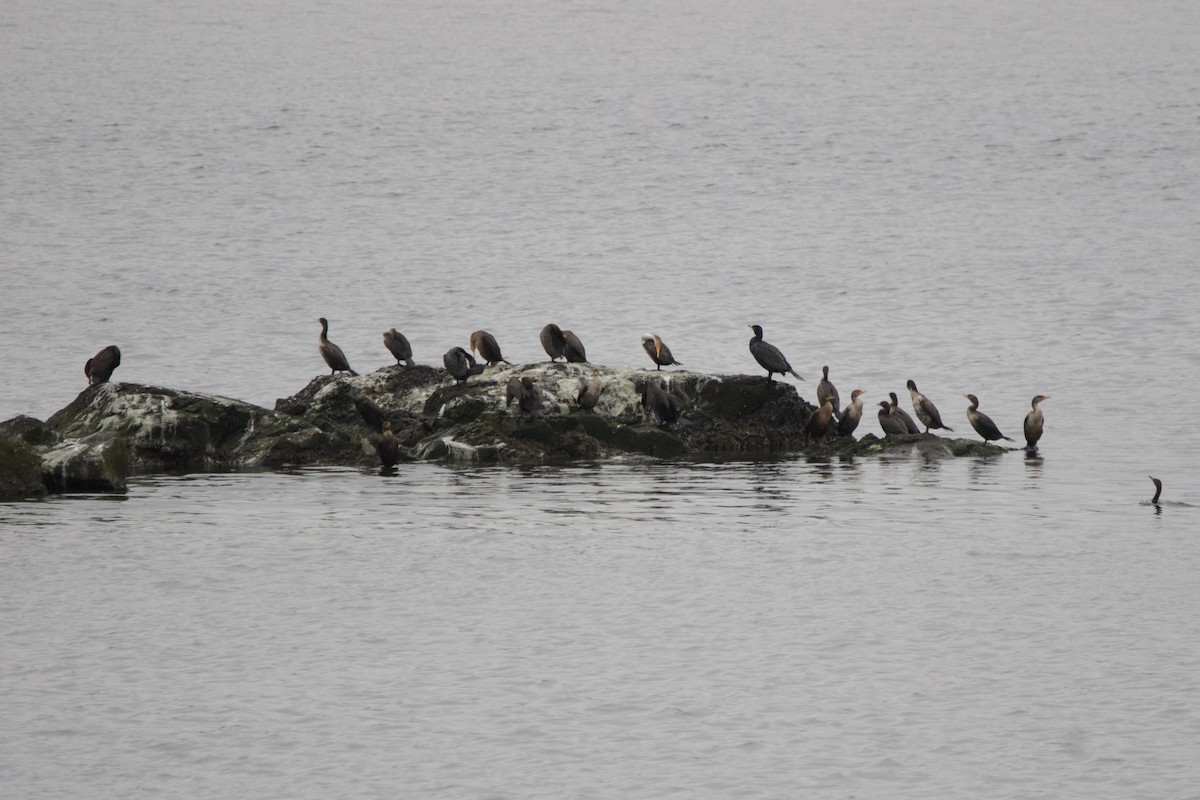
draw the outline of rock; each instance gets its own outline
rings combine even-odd
[[[442,370],[426,367],[386,367],[364,376],[318,376],[293,396],[278,400],[273,411],[225,397],[133,384],[107,383],[91,386],[45,423],[22,416],[0,424],[0,440],[12,443],[5,453],[14,465],[14,485],[27,485],[31,459],[40,464],[41,483],[51,491],[120,491],[128,474],[295,465],[376,466],[377,457],[367,438],[390,421],[404,460],[448,459],[470,463],[529,463],[597,459],[627,453],[666,458],[702,455],[804,452],[820,457],[847,457],[900,449],[931,458],[1000,453],[1004,448],[928,435],[855,439],[831,435],[816,441],[806,440],[803,427],[814,410],[790,383],[743,375],[717,376],[685,371],[662,372],[581,364],[544,363],[490,367],[459,385]],[[649,381],[672,399],[668,425],[643,409],[642,396]],[[605,386],[593,410],[578,409],[579,389],[595,368]],[[507,386],[512,378],[528,379],[540,403],[506,404]]]
[[[0,501],[9,501],[35,498],[45,495],[47,490],[42,480],[42,465],[39,457],[29,445],[4,433],[0,438]]]

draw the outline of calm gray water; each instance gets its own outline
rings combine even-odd
[[[813,387],[825,363],[842,392],[862,387],[874,403],[912,377],[962,432],[967,391],[1014,438],[1033,394],[1051,394],[1041,456],[929,461],[905,454],[854,461],[613,462],[560,468],[467,470],[415,464],[390,479],[356,469],[142,478],[122,497],[82,497],[0,506],[0,786],[12,797],[863,798],[1200,797],[1199,466],[1190,406],[1200,391],[1200,47],[1200,5],[1180,2],[558,2],[6,2],[0,16],[0,415],[49,416],[83,389],[82,362],[110,342],[125,353],[115,378],[220,393],[270,406],[324,370],[315,349],[319,315],[360,372],[388,364],[380,331],[400,327],[424,364],[486,327],[515,361],[543,358],[535,333],[551,319],[579,333],[596,362],[644,366],[638,335],[653,329],[692,370],[752,372],[746,324],[759,322]],[[1146,507],[1152,473],[1183,506]]]

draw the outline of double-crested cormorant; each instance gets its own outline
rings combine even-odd
[[[383,332],[383,340],[386,347],[396,359],[397,365],[404,363],[408,368],[416,365],[412,358],[412,348],[406,337],[393,327]]]
[[[834,418],[840,418],[840,398],[836,387],[828,380],[829,366],[822,366],[822,372],[823,376],[817,387],[817,394],[818,406],[823,405],[826,398],[831,398],[834,411]]]
[[[1032,398],[1032,410],[1026,416],[1024,420],[1024,433],[1027,444],[1027,449],[1034,450],[1043,433],[1044,421],[1044,415],[1038,404],[1051,398],[1048,396],[1038,395]]]
[[[891,402],[891,412],[895,416],[902,422],[905,428],[905,433],[910,434],[919,434],[920,430],[911,416],[898,405],[898,398],[896,392],[890,392],[889,395]]]
[[[544,416],[544,404],[541,391],[535,385],[532,379],[526,376],[519,379],[523,389],[517,399],[520,410],[532,416]]]
[[[977,433],[983,437],[985,445],[989,440],[997,440],[1001,439],[1012,441],[1009,437],[1003,435],[992,419],[978,410],[979,401],[975,395],[969,394],[963,396],[970,401],[970,405],[966,412],[968,420]]]
[[[675,360],[670,349],[657,334],[645,333],[640,337],[643,348],[647,354],[656,365],[659,371],[664,366],[683,365]]]
[[[1149,476],[1156,488],[1155,493],[1151,499],[1150,503],[1157,506],[1159,503],[1163,488],[1161,480],[1151,476]]]
[[[476,330],[470,336],[470,344],[472,352],[477,352],[488,366],[494,366],[500,362],[509,363],[503,356],[500,348],[494,336],[485,330]]]
[[[394,435],[391,421],[384,421],[381,434],[373,434],[369,439],[375,447],[383,468],[389,468],[395,466],[399,459],[399,444]]]
[[[1156,507],[1161,511],[1162,506],[1178,507],[1185,508],[1193,508],[1191,504],[1184,502],[1168,500],[1161,500],[1163,489],[1162,481],[1152,476],[1148,476],[1155,486],[1155,492],[1150,501],[1142,501],[1141,505],[1152,505]]]
[[[577,402],[580,409],[586,411],[591,411],[595,408],[604,389],[604,385],[599,376],[599,371],[594,369],[590,378],[581,381],[580,390],[577,397]]]
[[[926,427],[925,433],[929,433],[930,428],[947,430],[953,432],[952,428],[944,425],[937,408],[926,396],[919,392],[914,381],[910,379],[906,385],[910,392],[914,411],[917,417]]]
[[[677,399],[673,397],[670,393],[662,388],[653,380],[646,380],[639,386],[642,397],[642,404],[646,412],[657,416],[663,424],[669,424],[677,420],[680,414],[680,407]]]
[[[121,351],[116,345],[109,345],[101,350],[94,356],[85,362],[84,371],[90,385],[108,382],[112,374],[121,362]]]
[[[811,413],[805,425],[805,433],[809,438],[814,440],[823,438],[832,427],[834,422],[833,413],[833,401],[831,397],[826,397],[820,408]]]
[[[508,379],[506,386],[506,408],[511,406],[514,401],[519,401],[524,393],[524,386],[520,378],[516,376],[513,376]]]
[[[586,352],[583,344],[579,338],[570,330],[563,330],[562,334],[565,344],[563,354],[567,362],[576,363],[583,363],[587,362]]]
[[[355,377],[358,373],[351,369],[341,348],[327,339],[328,327],[328,321],[323,317],[318,320],[321,325],[321,332],[319,336],[319,352],[326,363],[331,369],[331,375],[335,374],[340,371],[344,371]]]
[[[910,432],[904,421],[899,415],[895,413],[896,407],[891,403],[887,401],[881,401],[879,404],[881,409],[878,413],[879,424],[885,435],[904,435]]]
[[[540,342],[552,361],[564,356],[566,347],[566,342],[563,333],[559,326],[553,323],[549,323],[540,331],[539,336]]]
[[[763,332],[760,325],[749,325],[755,334],[748,344],[751,353],[760,366],[767,370],[767,383],[772,382],[772,374],[776,373],[781,374],[790,373],[799,380],[804,380],[792,368],[785,357],[779,349],[763,340]]]
[[[861,420],[863,405],[861,398],[866,392],[856,389],[851,392],[851,402],[843,409],[838,425],[838,433],[843,436],[849,436],[855,431]]]
[[[483,365],[477,363],[474,357],[461,347],[455,347],[445,353],[443,357],[443,362],[448,372],[460,383],[465,383],[470,376],[480,374],[483,370]]]

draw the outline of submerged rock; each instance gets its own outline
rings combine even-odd
[[[11,443],[12,458],[27,483],[31,463],[37,463],[42,487],[51,491],[120,491],[129,474],[302,465],[376,465],[379,461],[369,437],[390,422],[404,460],[443,459],[465,462],[518,463],[598,459],[628,452],[660,457],[732,454],[773,454],[801,451],[823,456],[862,455],[906,447],[928,457],[1002,453],[1003,448],[928,435],[855,439],[831,435],[817,441],[806,440],[803,427],[814,410],[789,382],[766,382],[761,376],[717,376],[685,371],[664,372],[583,364],[545,363],[492,367],[460,384],[442,370],[425,366],[384,368],[363,376],[319,376],[294,395],[278,400],[273,410],[218,396],[133,384],[107,383],[91,386],[45,423],[22,417],[0,424],[0,437]],[[579,408],[580,389],[594,371],[605,387],[591,411]],[[507,403],[509,381],[516,377],[540,402]],[[663,414],[664,398],[669,398],[670,414]]]

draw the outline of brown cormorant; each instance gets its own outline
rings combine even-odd
[[[917,417],[926,427],[925,433],[929,433],[930,428],[947,430],[953,432],[952,428],[944,425],[937,408],[926,396],[919,392],[914,381],[910,379],[906,385],[910,392],[914,411]]]
[[[563,354],[567,362],[576,363],[583,363],[587,362],[586,352],[584,346],[579,338],[571,330],[563,330],[562,334],[565,344]]]
[[[404,363],[408,368],[416,365],[412,358],[412,348],[406,337],[393,327],[383,332],[383,340],[386,347],[396,359],[397,365]]]
[[[970,405],[966,412],[968,420],[977,433],[983,437],[985,445],[989,440],[997,440],[1001,439],[1012,441],[1009,437],[1003,435],[992,419],[978,410],[979,401],[974,394],[968,394],[963,396],[970,401]]]
[[[374,434],[369,437],[369,441],[374,445],[383,467],[388,468],[395,466],[399,459],[399,444],[394,435],[391,421],[384,421],[382,434]]]
[[[840,417],[840,396],[835,386],[828,380],[829,366],[822,366],[822,372],[823,376],[817,387],[818,406],[823,405],[825,398],[831,398],[834,411],[834,418]]]
[[[591,411],[595,408],[604,389],[604,385],[599,376],[599,371],[594,369],[591,377],[581,382],[581,386],[577,398],[577,402],[580,409],[586,411]]]
[[[896,392],[890,392],[891,408],[892,414],[902,422],[905,427],[905,433],[910,434],[919,434],[920,430],[910,415],[898,406],[898,398]]]
[[[488,366],[494,366],[500,362],[509,363],[503,356],[496,340],[493,335],[483,330],[476,330],[470,336],[470,344],[472,352],[477,352]]]
[[[1038,395],[1032,398],[1032,409],[1025,417],[1023,427],[1028,449],[1034,450],[1043,433],[1044,421],[1044,415],[1038,404],[1051,398],[1048,396]]]
[[[649,413],[657,416],[663,424],[669,424],[677,420],[680,414],[680,407],[677,400],[668,392],[659,386],[656,381],[649,379],[641,383],[640,388],[643,408]]]
[[[881,428],[885,435],[904,435],[910,433],[903,419],[895,413],[896,407],[891,403],[887,401],[881,401],[879,404],[881,409],[878,413],[878,420]]]
[[[670,349],[657,334],[645,333],[640,337],[643,348],[659,370],[664,366],[683,365],[675,360]]]
[[[506,408],[515,400],[520,410],[532,416],[544,416],[542,392],[537,389],[532,379],[528,377],[518,378],[514,375],[506,384]]]
[[[104,348],[85,362],[84,371],[90,385],[108,382],[112,374],[121,362],[121,351],[116,345],[111,345]]]
[[[321,332],[319,336],[319,352],[326,363],[331,369],[331,375],[335,374],[340,371],[344,371],[355,377],[358,373],[351,369],[343,352],[337,345],[327,339],[328,323],[326,319],[322,317],[319,321],[321,325]]]
[[[564,356],[566,346],[566,342],[563,333],[559,326],[553,323],[549,323],[540,331],[539,336],[540,342],[552,361]]]
[[[799,380],[804,380],[792,368],[785,357],[779,349],[763,340],[763,332],[760,325],[749,325],[755,334],[748,344],[751,353],[760,366],[767,370],[767,383],[772,382],[772,374],[776,373],[781,374],[790,373]]]
[[[482,364],[478,364],[473,356],[461,347],[455,347],[445,353],[443,357],[443,362],[448,372],[460,383],[465,383],[470,376],[480,374],[484,368]]]
[[[863,405],[861,397],[866,393],[862,390],[854,389],[851,395],[851,401],[842,411],[838,426],[838,433],[843,436],[849,436],[855,431],[861,420]]]
[[[823,438],[829,431],[833,424],[833,399],[827,396],[819,408],[811,413],[805,425],[805,433],[809,438],[814,440]]]

